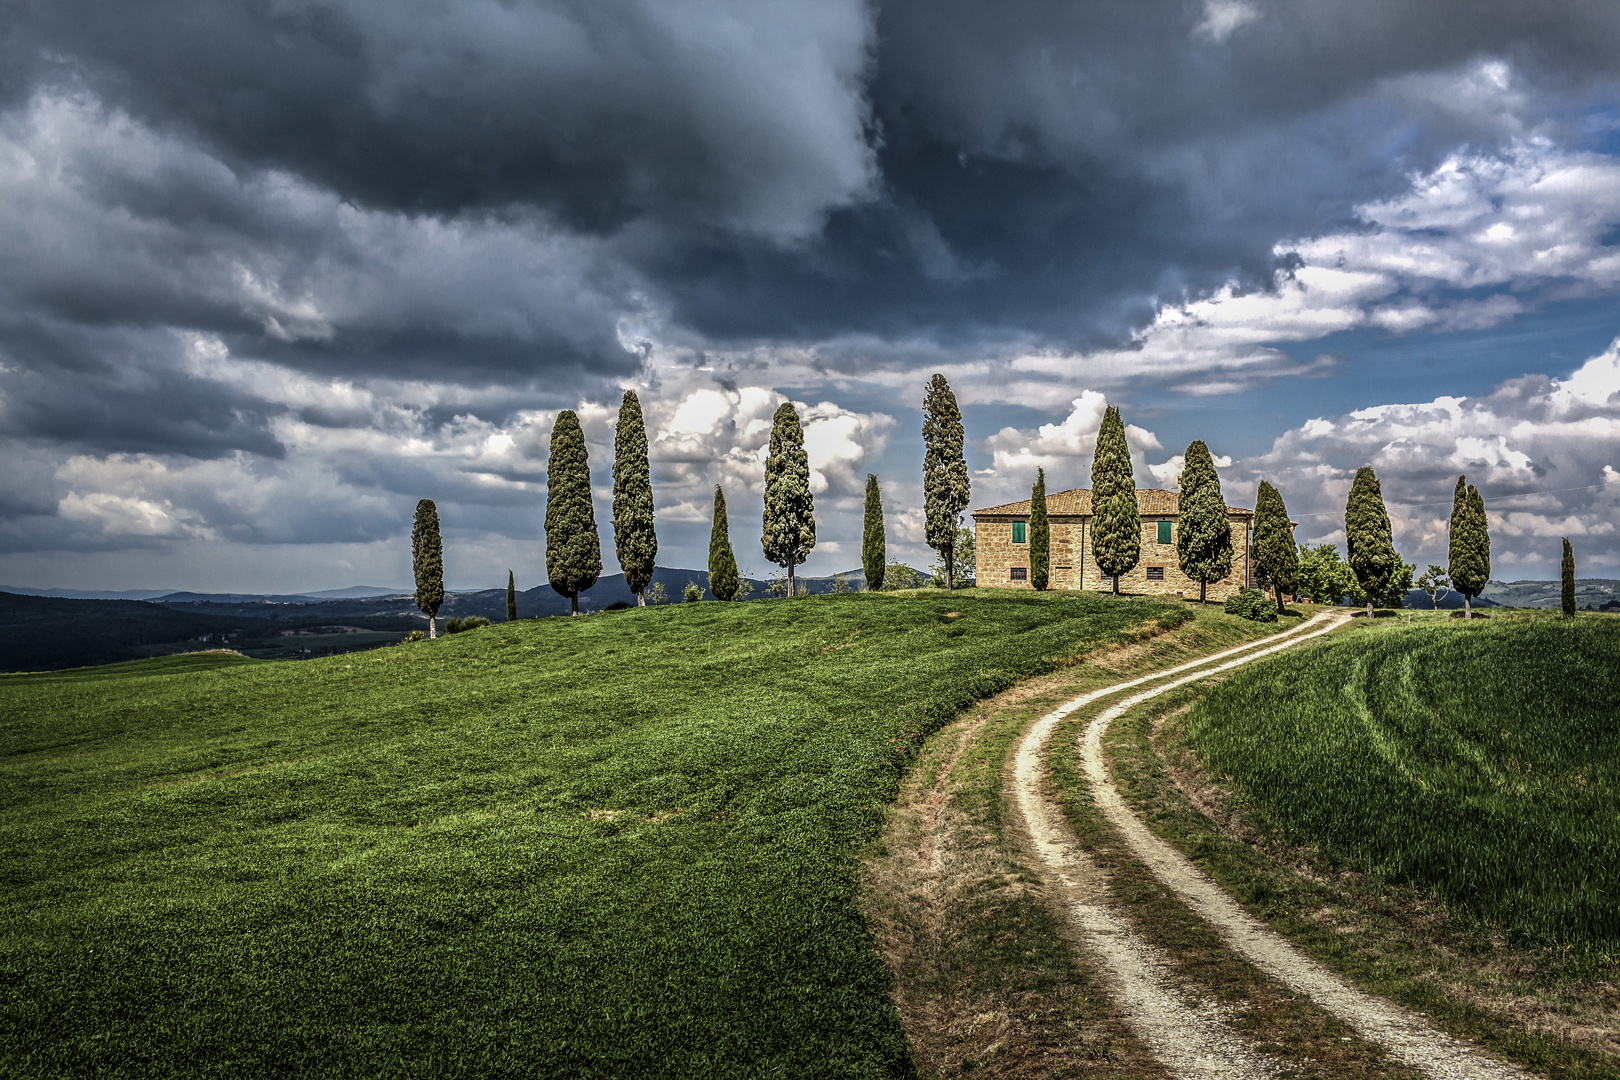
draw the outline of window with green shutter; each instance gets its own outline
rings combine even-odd
[[[1014,543],[1026,543],[1026,523],[1020,522],[1015,522],[1012,526],[1012,539]]]
[[[1168,544],[1172,542],[1172,524],[1168,521],[1159,521],[1157,524],[1157,542],[1160,544]]]

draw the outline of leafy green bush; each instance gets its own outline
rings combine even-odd
[[[926,582],[920,573],[904,563],[893,562],[886,565],[882,589],[886,591],[899,591],[922,588]]]
[[[1268,623],[1277,621],[1277,613],[1275,605],[1265,594],[1256,589],[1245,588],[1227,600],[1224,607],[1224,612],[1255,621]]]
[[[703,598],[703,589],[693,581],[689,581],[685,586],[683,590],[683,598],[684,602],[689,603],[700,602]]]
[[[490,625],[490,621],[486,618],[479,616],[466,616],[468,617],[450,618],[445,622],[446,634],[455,634],[485,626]]]
[[[411,643],[426,640],[427,634],[421,630],[412,630],[405,640],[405,643]]]

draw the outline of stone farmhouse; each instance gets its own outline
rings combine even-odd
[[[1136,489],[1142,529],[1141,555],[1136,568],[1120,577],[1120,591],[1197,598],[1200,584],[1181,573],[1175,545],[1179,519],[1177,494],[1163,489]],[[1113,579],[1100,573],[1091,548],[1091,489],[1075,488],[1047,495],[1050,536],[1050,589],[1112,590]],[[1030,587],[1028,527],[1032,502],[1025,500],[973,511],[976,551],[976,583],[981,587]],[[1228,506],[1233,552],[1232,574],[1207,586],[1207,599],[1223,601],[1243,587],[1254,587],[1251,553],[1254,513],[1250,509]]]

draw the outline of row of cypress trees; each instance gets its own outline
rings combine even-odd
[[[1092,544],[1096,563],[1118,594],[1120,576],[1135,568],[1141,555],[1141,523],[1124,424],[1116,406],[1108,406],[1098,433],[1092,468]],[[1202,439],[1188,446],[1179,482],[1177,550],[1180,571],[1200,585],[1200,603],[1206,600],[1208,584],[1225,579],[1231,573],[1233,554],[1229,516],[1212,457]],[[1387,589],[1400,561],[1392,542],[1392,529],[1374,469],[1364,465],[1355,475],[1347,502],[1345,519],[1347,563],[1368,599],[1368,612]],[[1299,554],[1287,508],[1277,487],[1262,479],[1257,493],[1252,556],[1256,577],[1263,588],[1274,588],[1279,612],[1298,584]],[[1488,525],[1482,497],[1463,475],[1457,482],[1450,531],[1450,576],[1454,588],[1465,596],[1466,618],[1472,618],[1472,599],[1481,594],[1490,577]],[[1031,497],[1029,546],[1031,584],[1038,590],[1049,586],[1050,536],[1044,469],[1038,469]],[[1573,599],[1573,584],[1565,588]]]
[[[572,614],[579,614],[578,595],[596,583],[602,570],[600,543],[594,516],[586,442],[575,411],[561,410],[553,427],[548,462],[548,489],[545,522],[547,579],[554,590],[571,600]],[[768,453],[761,542],[765,557],[785,569],[789,595],[796,590],[795,571],[817,543],[813,494],[802,426],[794,405],[785,401],[774,413]],[[645,420],[635,391],[624,392],[616,426],[613,474],[613,519],[616,553],[628,586],[642,606],[656,563],[657,547]],[[925,486],[928,542],[942,553],[950,580],[959,516],[970,497],[960,411],[945,379],[935,374],[924,400]],[[429,616],[430,636],[436,636],[436,614],[444,599],[441,537],[435,503],[427,498],[419,501],[411,538],[418,608]],[[709,560],[709,591],[722,600],[733,599],[742,585],[729,537],[729,523],[723,488],[716,486]],[[877,477],[869,474],[863,538],[863,567],[870,588],[882,586],[886,554],[881,499]],[[509,569],[507,619],[516,620],[515,578]]]

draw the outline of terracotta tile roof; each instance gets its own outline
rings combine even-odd
[[[1091,489],[1077,488],[1047,494],[1048,516],[1089,516],[1091,512]],[[1162,489],[1147,489],[1137,488],[1136,493],[1140,513],[1146,515],[1178,514],[1178,494]],[[989,516],[1029,516],[1032,502],[1024,500],[972,511],[972,517]],[[1249,516],[1253,513],[1250,509],[1228,505],[1230,515]]]

